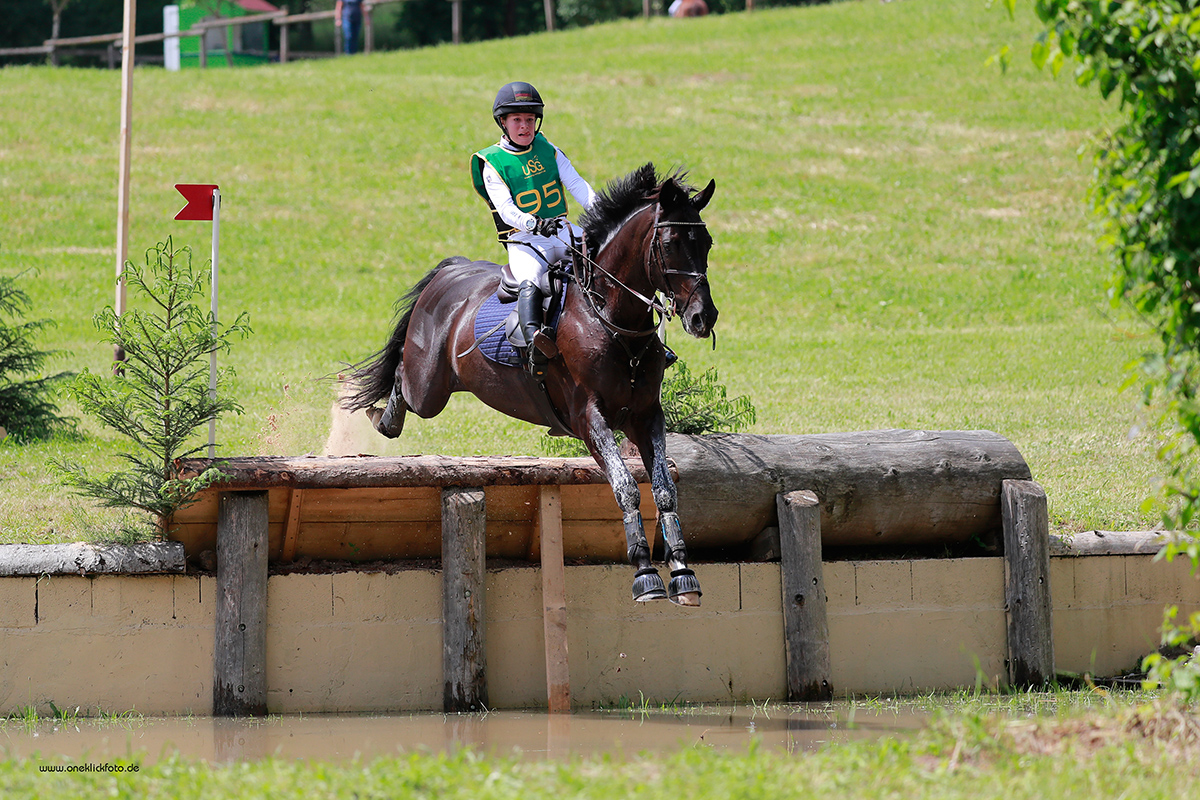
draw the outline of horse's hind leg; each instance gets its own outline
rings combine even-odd
[[[640,509],[640,489],[620,456],[613,433],[597,412],[588,414],[587,443],[594,457],[604,468],[623,516],[628,558],[635,571],[632,593],[635,602],[645,602],[667,598],[667,592],[661,577],[652,565],[650,548],[644,530]]]
[[[375,408],[368,409],[367,414],[377,431],[389,438],[396,438],[402,433],[407,406],[399,390],[401,381],[397,380],[393,385],[386,407],[381,411]]]

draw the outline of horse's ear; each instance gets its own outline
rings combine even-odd
[[[691,199],[691,203],[694,209],[698,212],[705,208],[710,201],[715,190],[715,179],[711,179],[708,185],[697,195]]]
[[[662,184],[659,191],[658,201],[661,208],[665,211],[669,211],[679,207],[689,202],[689,199],[685,190],[673,179],[669,179]]]

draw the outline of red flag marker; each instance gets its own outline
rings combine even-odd
[[[179,220],[186,220],[209,221],[213,220],[213,198],[214,190],[219,189],[218,185],[204,184],[176,184],[175,188],[182,194],[187,202],[184,208],[180,210],[174,219]]]
[[[219,241],[220,197],[219,186],[214,184],[176,184],[175,188],[182,194],[187,202],[184,208],[179,211],[174,219],[181,220],[212,221],[211,296],[211,312],[214,337],[217,333]],[[210,376],[209,389],[211,397],[216,398],[217,373],[216,349],[210,352]],[[213,417],[209,422],[209,458],[215,458],[215,435],[216,421]]]

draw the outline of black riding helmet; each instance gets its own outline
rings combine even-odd
[[[543,118],[544,106],[542,99],[535,87],[528,83],[519,81],[509,83],[500,88],[493,106],[493,117],[499,127],[503,130],[502,117],[508,114],[520,112],[532,113],[537,117],[539,130]]]

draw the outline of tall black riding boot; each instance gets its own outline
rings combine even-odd
[[[538,380],[543,380],[545,376],[545,369],[548,358],[557,354],[557,349],[551,339],[542,332],[543,315],[543,294],[534,282],[527,281],[520,283],[517,300],[517,309],[519,325],[527,345],[527,364],[530,374]]]

